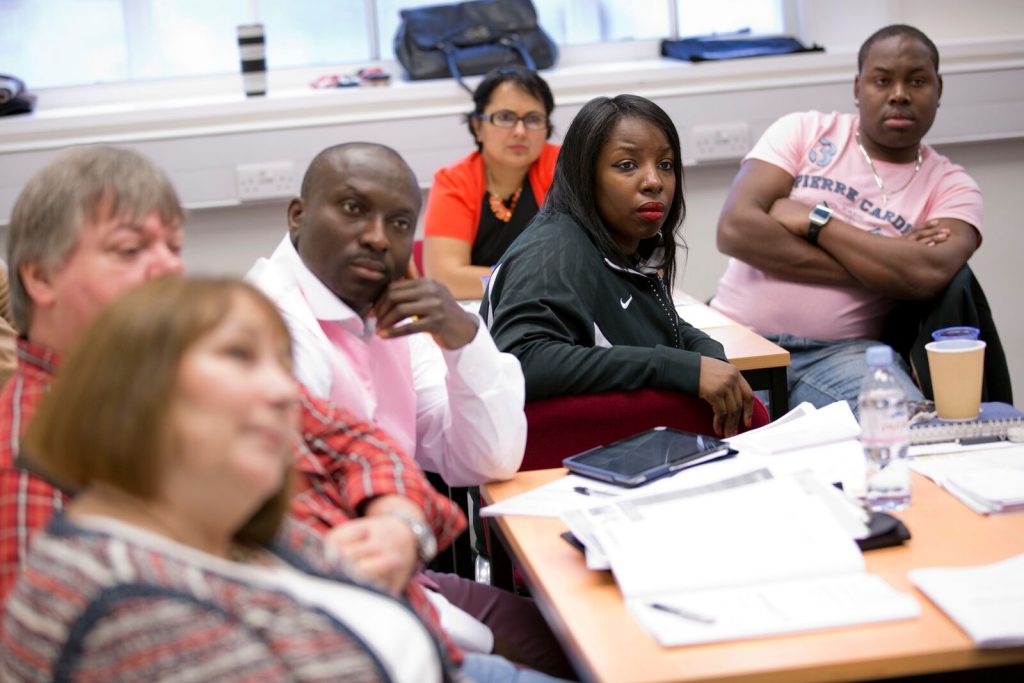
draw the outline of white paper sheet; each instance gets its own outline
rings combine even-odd
[[[659,491],[695,485],[727,477],[734,473],[756,468],[763,465],[746,463],[737,458],[729,458],[724,460],[699,465],[653,481],[641,487],[626,488],[571,474],[559,478],[525,493],[482,508],[481,515],[485,517],[505,515],[516,515],[550,517],[560,517],[565,511],[598,503],[610,496],[637,496]],[[587,489],[592,495],[582,495],[575,490],[581,487]]]
[[[669,493],[644,499],[611,501],[605,505],[586,508],[595,535],[608,558],[625,598],[642,598],[680,592],[785,580],[802,577],[855,573],[864,569],[860,550],[819,498],[803,489],[792,477],[762,479],[701,495],[674,496]]]
[[[909,579],[968,634],[978,647],[989,648],[1024,646],[1024,554],[1000,562],[982,566],[954,568],[924,568],[908,572]]]
[[[737,435],[726,440],[731,446],[745,452],[758,452],[766,454],[775,454],[859,438],[861,428],[845,400],[837,402],[783,422],[771,423],[759,429]]]
[[[969,473],[982,473],[1009,469],[1024,472],[1024,445],[1015,444],[1011,447],[1000,446],[995,448],[951,454],[921,457],[911,460],[911,468],[932,480],[970,508],[980,514],[989,514],[1002,511],[1002,506],[984,498],[969,488],[969,480],[962,476]],[[1024,490],[1019,494],[1024,497]]]
[[[634,617],[665,647],[755,637],[857,624],[913,618],[920,615],[920,606],[912,596],[898,593],[879,577],[863,573],[784,582],[661,596],[656,604],[683,608],[683,613],[699,614],[704,620],[696,620],[651,607],[652,602],[645,600],[629,600],[627,605]]]
[[[676,308],[677,312],[682,319],[694,327],[702,330],[715,327],[727,326],[736,324],[734,321],[717,311],[699,302],[688,302],[686,303],[677,303]]]
[[[808,487],[807,475],[775,478],[763,469],[722,482],[717,490],[664,492],[653,496],[616,499],[566,514],[563,519],[585,520],[586,533],[592,535],[610,564],[628,606],[641,624],[665,646],[743,638],[804,630],[916,617],[921,609],[913,597],[896,592],[881,579],[865,573],[862,554],[826,506],[816,483]]]

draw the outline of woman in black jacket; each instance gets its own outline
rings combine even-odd
[[[562,395],[655,387],[699,396],[712,406],[716,433],[729,436],[751,421],[752,393],[742,375],[727,362],[721,345],[677,316],[670,292],[675,269],[677,233],[685,213],[680,145],[677,131],[665,111],[649,100],[629,94],[611,98],[594,98],[583,107],[567,131],[549,194],[538,217],[507,251],[493,272],[482,309],[498,347],[519,357],[526,379],[527,401]]]

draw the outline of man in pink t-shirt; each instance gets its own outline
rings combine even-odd
[[[724,205],[717,231],[718,248],[732,257],[711,305],[790,350],[790,406],[805,400],[819,406],[847,399],[853,407],[865,371],[864,350],[879,338],[886,315],[898,300],[930,299],[939,294],[981,243],[982,203],[979,186],[959,167],[921,141],[934,121],[942,89],[938,52],[931,40],[913,26],[892,25],[875,33],[861,46],[853,92],[859,114],[807,112],[785,116],[771,126],[744,161]],[[904,366],[898,372],[910,399],[922,396]]]

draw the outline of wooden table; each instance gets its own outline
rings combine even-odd
[[[753,330],[734,321],[703,303],[684,293],[677,292],[673,295],[677,310],[683,319],[703,331],[723,345],[728,360],[740,370],[753,390],[767,390],[770,398],[770,415],[773,420],[785,414],[788,409],[788,393],[787,368],[790,362],[789,352],[761,336]]]
[[[977,565],[1002,560],[1024,552],[1024,513],[987,517],[976,514],[923,477],[914,474],[914,503],[902,516],[914,537],[904,546],[866,552],[867,571],[880,575],[899,591],[914,594],[923,608],[920,619],[759,639],[663,649],[628,613],[610,573],[587,571],[581,554],[558,536],[566,529],[559,519],[503,516],[492,521],[518,564],[536,602],[585,681],[648,683],[671,681],[745,681],[798,683],[816,681],[848,681],[1024,663],[1024,648],[981,651],[945,615],[910,584],[906,571],[916,567]],[[487,502],[496,502],[531,489],[565,473],[563,469],[519,473],[512,481],[482,487]]]

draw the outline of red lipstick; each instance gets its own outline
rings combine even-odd
[[[642,220],[650,222],[656,222],[662,220],[665,214],[665,205],[660,202],[646,202],[636,210]]]

